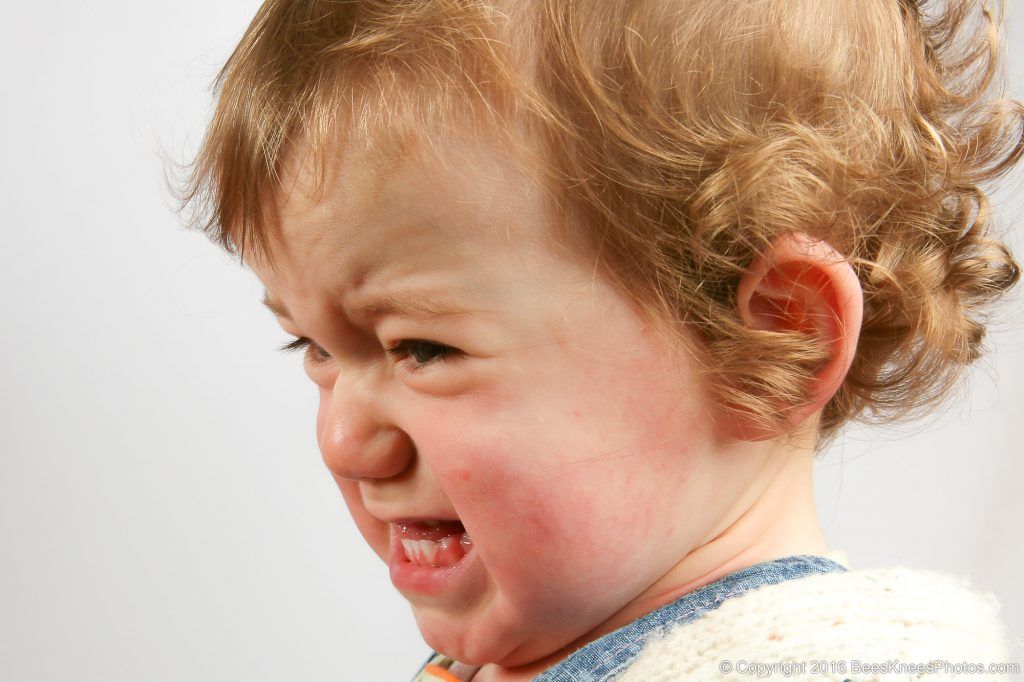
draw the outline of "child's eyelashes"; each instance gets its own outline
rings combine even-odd
[[[409,358],[409,369],[414,371],[439,361],[452,360],[462,356],[462,352],[455,348],[447,345],[421,339],[405,339],[398,342],[394,347],[384,349],[386,353],[397,360]],[[313,364],[322,364],[328,362],[331,358],[330,354],[320,346],[307,337],[299,337],[279,347],[280,351],[288,353],[298,351],[304,351],[306,359]]]
[[[280,346],[278,350],[286,353],[290,353],[298,351],[304,351],[306,357],[311,363],[318,364],[327,362],[331,357],[324,349],[307,337],[297,337],[290,342]]]

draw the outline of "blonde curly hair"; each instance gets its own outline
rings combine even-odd
[[[865,311],[856,357],[842,386],[824,408],[818,429],[823,441],[850,419],[888,420],[934,407],[980,354],[989,309],[1019,279],[1019,268],[1005,245],[992,236],[984,186],[1006,172],[1024,153],[1024,106],[1000,97],[1002,2],[886,0],[532,0],[513,3],[494,0],[267,0],[218,77],[219,101],[209,130],[180,195],[196,224],[232,252],[244,252],[247,244],[270,259],[274,226],[265,209],[279,187],[281,166],[298,143],[326,160],[339,143],[375,143],[383,158],[404,152],[406,140],[474,125],[485,134],[538,141],[548,162],[543,171],[559,216],[571,216],[591,256],[647,312],[699,337],[704,376],[721,404],[757,416],[768,427],[782,428],[786,405],[799,405],[826,351],[813,335],[751,329],[740,321],[735,304],[736,285],[754,258],[781,235],[798,231],[827,241],[848,258],[863,287]]]

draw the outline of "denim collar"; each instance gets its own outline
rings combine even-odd
[[[709,584],[695,590],[643,617],[584,646],[562,661],[534,678],[532,682],[606,682],[627,668],[640,653],[651,636],[694,621],[720,606],[724,601],[762,586],[775,584],[813,574],[848,571],[843,565],[825,557],[813,555],[795,555],[756,564],[729,574]],[[415,678],[415,682],[426,680],[471,679],[479,667],[466,665],[434,652]]]
[[[811,555],[796,555],[759,563],[732,573],[696,590],[653,612],[584,646],[562,661],[535,678],[532,682],[604,682],[624,671],[640,653],[649,637],[657,632],[664,631],[695,621],[704,614],[717,608],[727,599],[739,596],[752,589],[803,577],[811,574],[848,571],[844,566],[826,557]]]

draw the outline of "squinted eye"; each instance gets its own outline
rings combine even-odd
[[[453,360],[461,356],[461,351],[450,346],[421,339],[407,339],[399,342],[393,347],[385,350],[388,355],[400,360],[408,358],[409,369],[415,370],[440,361]],[[279,347],[280,351],[288,353],[298,351],[304,351],[306,360],[314,364],[322,364],[331,360],[330,354],[320,346],[307,337],[299,337],[286,344]]]
[[[410,358],[410,369],[418,369],[439,361],[450,360],[457,358],[461,352],[454,348],[446,345],[419,339],[409,339],[401,341],[393,347],[386,350],[389,355],[398,358]]]
[[[323,348],[316,344],[306,337],[298,337],[292,341],[279,347],[280,351],[287,353],[298,351],[305,351],[305,355],[308,360],[315,364],[326,362],[332,358]]]

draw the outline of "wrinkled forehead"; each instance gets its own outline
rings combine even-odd
[[[448,135],[442,146],[411,137],[404,145],[390,145],[383,154],[374,144],[352,144],[336,150],[323,165],[312,152],[298,153],[282,167],[280,192],[275,199],[274,271],[253,263],[270,299],[291,311],[290,319],[307,321],[326,311],[340,311],[356,320],[361,303],[382,291],[433,291],[468,300],[483,300],[483,291],[505,291],[521,278],[535,282],[572,273],[582,287],[592,282],[592,267],[571,267],[579,255],[559,248],[553,227],[558,221],[529,163],[540,163],[521,149],[511,150],[477,134]]]
[[[380,126],[356,136],[343,129],[319,146],[311,135],[293,146],[283,161],[268,212],[268,257],[260,252],[246,257],[268,289],[284,290],[294,283],[295,273],[311,263],[326,264],[335,272],[357,273],[380,270],[380,261],[362,262],[357,255],[371,242],[403,243],[402,254],[422,243],[422,255],[441,240],[457,251],[468,230],[494,233],[500,238],[490,241],[499,249],[540,251],[555,261],[572,260],[585,265],[585,271],[619,282],[603,270],[609,265],[601,259],[601,236],[573,209],[559,182],[546,145],[523,129],[503,127],[479,118],[450,119],[454,124],[417,127],[409,121],[392,117],[390,126]],[[356,288],[363,280],[357,276],[338,285]],[[399,249],[392,248],[389,257],[399,262]],[[637,312],[649,316],[640,304]],[[482,210],[465,211],[468,205]]]
[[[265,204],[266,249],[251,245],[242,255],[246,261],[274,270],[280,258],[303,253],[332,236],[326,232],[329,225],[372,223],[402,206],[434,215],[437,229],[443,230],[445,207],[457,204],[487,204],[493,213],[514,217],[543,210],[545,216],[529,215],[551,226],[549,246],[565,245],[570,231],[566,214],[552,181],[543,148],[524,134],[475,119],[469,118],[421,127],[392,119],[391,125],[361,130],[357,136],[340,126],[337,134],[321,140],[309,134],[296,141],[281,162],[274,189],[267,193]]]

